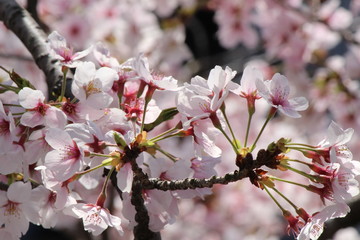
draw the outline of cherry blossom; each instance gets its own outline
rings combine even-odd
[[[184,88],[179,91],[177,97],[176,102],[179,112],[187,117],[191,118],[190,121],[201,119],[205,119],[213,115],[213,117],[220,112],[219,110],[225,99],[228,95],[229,91],[233,91],[234,93],[239,92],[239,85],[231,81],[235,77],[236,72],[227,67],[223,69],[219,66],[215,66],[210,72],[207,82],[204,78],[197,76],[191,79],[191,84],[186,84]]]
[[[170,90],[177,90],[178,86],[177,84],[177,80],[172,77],[164,77],[157,75],[151,73],[149,67],[148,59],[146,58],[141,54],[139,54],[132,62],[132,66],[135,71],[143,82],[147,84],[150,88],[150,91],[156,89],[165,90],[163,89]]]
[[[331,219],[344,217],[350,210],[350,209],[347,205],[343,203],[338,203],[340,204],[330,205],[326,207],[321,211],[320,212],[313,215],[302,229],[297,237],[298,240],[314,240],[318,239],[322,232],[323,232],[324,226],[323,227],[325,221],[327,221]]]
[[[286,77],[278,73],[276,73],[270,81],[266,81],[264,82],[258,79],[256,81],[256,86],[258,90],[259,95],[263,98],[272,106],[276,108],[281,112],[286,115],[293,118],[298,118],[302,116],[297,111],[302,111],[307,109],[308,105],[308,101],[303,97],[298,97],[290,99],[289,100],[290,88],[288,81]]]
[[[31,185],[29,182],[25,183],[21,182],[15,182],[9,186],[8,192],[0,191],[0,221],[1,225],[5,224],[5,229],[14,236],[20,237],[21,235],[26,233],[29,227],[29,220],[37,224],[39,220],[38,212],[37,212],[39,205],[35,202],[31,201]]]
[[[85,230],[91,232],[95,236],[99,235],[110,226],[115,228],[120,235],[123,235],[123,231],[121,227],[121,220],[120,218],[110,214],[109,210],[95,204],[87,204],[79,203],[74,205],[73,205],[66,210],[66,214],[72,215],[78,218],[82,218]]]
[[[21,124],[26,126],[33,127],[44,124],[49,127],[55,127],[62,128],[65,126],[67,118],[65,114],[59,109],[48,104],[44,103],[45,97],[41,91],[32,89],[25,86],[19,93],[19,102],[21,106],[28,110],[22,115],[20,120]]]
[[[72,84],[72,92],[76,98],[78,98],[81,102],[85,103],[92,108],[97,109],[101,109],[109,106],[113,99],[107,92],[111,89],[114,81],[118,79],[118,76],[116,71],[107,67],[103,67],[97,70],[94,63],[90,62],[85,62],[80,64],[77,68],[74,76],[74,80]]]
[[[83,151],[79,147],[77,143],[73,140],[68,133],[61,129],[51,128],[46,134],[45,139],[48,143],[55,150],[49,151],[45,157],[44,165],[53,173],[55,178],[60,181],[64,181],[68,179],[73,176],[76,172],[80,170],[84,163]]]
[[[100,42],[97,42],[93,50],[95,58],[99,63],[101,67],[109,67],[114,69],[120,67],[120,65],[118,61],[113,57],[110,56],[110,53],[108,49]]]
[[[74,68],[77,67],[80,62],[79,59],[83,58],[88,55],[91,51],[92,47],[80,52],[73,53],[73,49],[67,47],[67,43],[64,37],[60,35],[57,31],[53,31],[48,37],[49,45],[51,51],[56,58],[65,66],[70,68]]]
[[[61,209],[56,209],[55,204],[57,196],[56,192],[47,189],[43,186],[40,186],[33,190],[32,200],[38,203],[40,207],[39,212],[41,225],[45,228],[50,228],[55,227],[58,221],[58,216],[62,214],[60,210],[63,210]]]
[[[344,130],[336,123],[332,121],[327,130],[326,138],[319,143],[317,148],[312,151],[306,151],[305,156],[312,158],[313,161],[318,163],[322,165],[333,162],[334,163],[344,163],[352,160],[353,155],[346,145],[348,144],[352,137],[355,129],[349,128]]]
[[[191,0],[118,1],[92,1],[87,0],[63,1],[44,0],[38,3],[39,16],[51,28],[60,30],[77,49],[84,49],[84,44],[97,42],[93,52],[96,61],[80,62],[92,48],[76,53],[59,33],[53,32],[48,39],[49,52],[62,63],[63,74],[75,74],[71,87],[74,98],[59,97],[55,89],[49,89],[49,98],[56,101],[46,101],[43,92],[35,89],[47,89],[39,74],[27,66],[27,53],[19,47],[10,31],[0,26],[0,49],[10,49],[21,66],[12,66],[13,59],[1,58],[0,90],[0,186],[0,239],[18,239],[26,232],[29,221],[49,228],[62,224],[60,216],[64,213],[82,219],[85,229],[97,236],[110,226],[115,228],[122,236],[121,225],[128,225],[129,230],[133,229],[135,238],[141,226],[147,228],[171,239],[231,239],[235,237],[258,239],[276,239],[285,233],[276,205],[281,209],[290,229],[301,239],[315,239],[321,234],[325,221],[346,215],[349,210],[347,203],[359,194],[360,163],[354,160],[350,147],[357,151],[358,139],[352,128],[342,129],[339,125],[357,127],[359,94],[356,44],[360,38],[359,32],[352,32],[358,25],[355,15],[341,6],[338,0],[321,1],[313,5],[300,0],[276,1],[212,0],[200,5]],[[202,72],[209,66],[202,54],[213,43],[201,40],[195,60],[186,44],[191,42],[192,22],[205,9],[213,9],[220,43],[225,48],[237,47],[233,52],[237,59],[231,62],[231,67],[215,66],[207,77],[196,76],[182,85],[176,79],[187,81],[194,72]],[[260,59],[265,62],[267,80],[277,71],[284,72],[296,89],[296,94],[307,96],[317,106],[306,113],[296,127],[292,126],[293,119],[272,118],[277,110],[293,118],[300,118],[299,112],[309,107],[305,97],[291,98],[289,82],[285,76],[276,73],[270,81],[264,81],[261,72],[242,61]],[[244,178],[226,186],[216,184],[213,189],[182,187],[191,184],[235,181],[239,176],[256,182],[270,178],[268,190],[279,192],[268,198],[264,189],[256,189]],[[328,122],[331,117],[341,124],[331,123],[325,139],[315,146],[309,145],[305,140],[317,138]],[[139,221],[139,207],[145,207],[149,220],[144,224]],[[272,107],[263,127],[259,131],[268,102]],[[117,190],[120,196],[106,198],[105,189]],[[266,160],[272,160],[271,176],[265,173]],[[240,85],[235,83],[237,71],[241,71],[245,63]],[[15,73],[7,73],[6,68],[20,71],[21,79],[16,79]],[[115,201],[110,211],[104,207],[105,197],[108,202]],[[247,99],[249,118],[246,126],[246,105],[240,98]],[[25,207],[31,204],[36,215],[30,214]],[[298,216],[283,209],[292,206]],[[303,208],[316,213],[309,215],[300,212]],[[172,228],[166,227],[179,219],[180,224]],[[353,13],[358,12],[358,6],[352,2]],[[317,96],[308,91],[309,87],[317,90]],[[229,59],[220,55],[223,65]],[[195,34],[194,45],[202,34]],[[188,189],[163,191],[167,186],[171,189]],[[253,52],[242,50],[256,47]],[[30,76],[31,85],[24,79]],[[255,140],[250,148],[246,143]],[[245,166],[235,164],[243,160]],[[171,231],[175,232],[172,237],[167,237]],[[318,98],[323,93],[321,105]],[[144,200],[137,204],[136,198]],[[96,195],[99,200],[93,205]],[[350,143],[353,134],[356,139]]]
[[[16,135],[20,132],[16,128],[14,119],[11,112],[7,113],[6,113],[2,103],[0,100],[0,147],[5,150],[12,142],[17,140],[18,137]]]

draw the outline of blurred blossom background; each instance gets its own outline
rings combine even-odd
[[[187,82],[196,74],[207,78],[209,71],[216,65],[227,66],[238,72],[234,80],[239,83],[245,66],[251,65],[260,69],[265,79],[270,79],[276,71],[284,74],[289,80],[292,95],[306,97],[310,104],[308,110],[302,112],[302,118],[294,119],[278,115],[270,122],[258,144],[259,149],[282,137],[290,138],[295,142],[304,142],[315,145],[324,138],[327,128],[332,120],[338,123],[343,129],[353,128],[356,132],[348,145],[356,161],[360,155],[360,85],[360,0],[348,0],[255,0],[251,1],[241,0],[74,0],[20,0],[20,4],[28,9],[46,32],[58,31],[76,51],[80,51],[100,41],[110,50],[110,54],[121,62],[140,53],[144,53],[155,72],[173,76],[180,81]],[[286,224],[281,213],[274,203],[261,189],[256,188],[247,180],[213,188],[213,194],[203,199],[181,200],[180,205],[180,215],[174,224],[166,226],[162,233],[162,239],[191,240],[217,240],[294,239],[286,232]],[[47,90],[43,74],[33,62],[31,56],[14,34],[0,24],[0,65],[7,69],[13,69],[22,76],[29,79],[33,85],[44,92]],[[83,230],[81,222],[69,217],[63,219],[54,231],[44,231],[34,226],[22,239],[60,239],[112,239],[113,230],[109,229],[99,237],[94,237]],[[360,201],[351,203],[352,211],[347,218],[329,222],[321,239],[359,239]],[[238,138],[244,140],[247,120],[247,106],[245,100],[230,96],[226,101],[228,117]],[[315,209],[322,204],[319,198],[313,194],[288,185],[278,186],[286,196],[291,196],[298,205],[308,209]],[[216,144],[223,149],[222,161],[217,166],[218,176],[237,169],[234,163],[235,155],[225,140],[219,137]],[[254,140],[266,117],[268,105],[260,100],[257,104],[249,139]],[[184,156],[189,141],[174,139],[165,143],[174,155]],[[122,201],[113,193],[113,199],[108,205],[121,217]],[[297,175],[285,176],[296,182],[306,181]],[[9,81],[6,72],[0,71],[0,82]],[[121,239],[132,239],[131,231]],[[89,199],[97,197],[89,194]]]

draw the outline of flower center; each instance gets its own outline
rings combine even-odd
[[[3,119],[1,120],[0,121],[0,135],[8,135],[10,132],[10,125],[9,121],[7,121]]]
[[[8,201],[8,202],[5,206],[5,210],[4,215],[7,216],[12,216],[10,215],[17,217],[17,219],[20,215],[19,210],[17,206],[19,203],[14,202],[10,201]]]
[[[96,86],[96,82],[93,80],[91,81],[90,81],[87,85],[83,87],[85,91],[86,95],[86,97],[87,99],[90,95],[101,92],[100,88]]]

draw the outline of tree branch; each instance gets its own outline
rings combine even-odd
[[[152,232],[149,228],[149,224],[150,220],[149,217],[148,212],[144,204],[144,200],[142,196],[142,191],[143,189],[142,184],[149,179],[147,177],[138,166],[136,162],[136,158],[131,162],[132,166],[132,169],[134,173],[134,177],[132,185],[132,189],[131,202],[134,206],[136,211],[135,220],[138,224],[134,228],[134,236],[135,240],[161,240],[161,236],[160,232]]]
[[[38,15],[37,7],[38,3],[38,0],[28,0],[27,3],[26,10],[30,13],[33,18],[45,32],[49,32],[50,29],[49,28],[44,22],[42,22]]]
[[[206,179],[202,179],[188,178],[181,180],[177,180],[171,181],[155,179],[154,178],[144,182],[142,187],[145,189],[156,189],[164,191],[173,190],[182,190],[200,188],[209,188],[216,184],[227,184],[231,182],[235,182],[242,179],[248,177],[249,171],[248,169],[244,169],[240,171],[236,170],[221,177],[214,176],[210,178]]]
[[[46,81],[48,88],[49,98],[51,98],[51,93],[56,82],[61,81],[63,75],[61,71],[61,67],[59,63],[56,59],[49,55],[45,39],[46,39],[46,35],[35,21],[26,10],[19,6],[16,1],[10,0],[0,0],[0,20],[4,22],[5,26],[15,33],[18,38],[20,39],[31,54],[37,65],[44,73],[46,77]]]

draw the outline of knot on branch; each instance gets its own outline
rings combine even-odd
[[[256,168],[258,168],[262,166],[266,166],[272,169],[277,169],[277,167],[280,163],[280,161],[277,156],[282,153],[282,150],[277,146],[269,145],[269,146],[267,150],[263,149],[259,150],[255,162]]]

